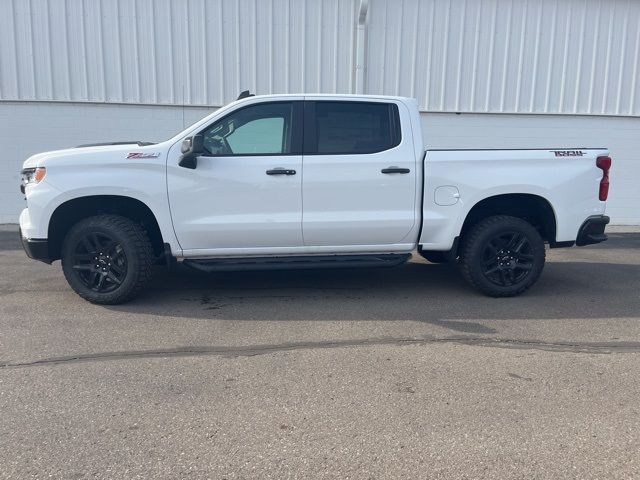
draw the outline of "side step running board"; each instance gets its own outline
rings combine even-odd
[[[399,265],[410,260],[411,254],[382,254],[380,255],[347,255],[313,256],[265,257],[217,259],[185,259],[182,263],[187,266],[205,272],[245,271],[264,270],[280,270],[326,268],[352,268],[375,267],[389,267]]]

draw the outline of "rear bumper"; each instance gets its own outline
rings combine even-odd
[[[606,225],[609,223],[610,219],[607,215],[598,215],[596,216],[592,216],[587,218],[580,228],[576,241],[576,246],[582,246],[599,243],[607,240],[608,236],[604,233]]]
[[[47,239],[29,239],[24,237],[20,228],[20,234],[22,245],[28,257],[37,260],[41,261],[48,264],[51,264],[53,260],[50,258],[49,251],[49,245]]]

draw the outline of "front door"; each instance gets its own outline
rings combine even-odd
[[[408,111],[402,103],[366,101],[305,101],[304,169],[303,186],[303,233],[306,246],[375,246],[409,244],[416,240],[410,236],[415,232],[417,192],[417,168],[411,128],[401,132],[400,125],[411,125]]]
[[[172,154],[168,162],[168,188],[171,212],[176,235],[185,255],[209,254],[221,249],[243,253],[262,253],[278,247],[299,247],[303,245],[301,224],[302,212],[302,158],[301,154],[302,102],[294,101],[259,102],[242,107],[217,120],[202,131],[207,154],[198,158],[195,170],[177,166],[179,156]]]

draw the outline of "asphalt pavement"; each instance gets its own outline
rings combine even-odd
[[[548,262],[540,280],[527,294],[511,299],[488,299],[467,286],[452,265],[433,265],[417,259],[392,269],[244,272],[207,275],[184,268],[169,273],[160,267],[147,294],[128,304],[110,307],[91,305],[74,294],[65,283],[58,261],[51,266],[27,259],[20,249],[16,226],[2,226],[0,236],[0,478],[121,479],[154,478],[308,478],[373,479],[404,478],[571,479],[640,478],[640,233],[615,233],[602,245],[548,251]]]

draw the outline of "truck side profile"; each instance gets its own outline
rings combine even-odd
[[[546,243],[552,248],[596,243],[606,240],[605,227],[609,220],[605,213],[611,160],[605,148],[558,148],[519,150],[425,150],[418,104],[411,98],[345,95],[249,95],[222,108],[162,143],[124,142],[84,146],[34,155],[24,162],[21,188],[28,202],[20,217],[21,240],[28,256],[49,263],[60,258],[65,277],[73,289],[86,300],[102,304],[122,303],[135,297],[150,279],[154,264],[178,260],[191,267],[209,272],[245,269],[306,268],[390,266],[406,262],[415,250],[431,262],[457,262],[464,278],[483,293],[497,297],[518,295],[533,285],[543,271]]]

